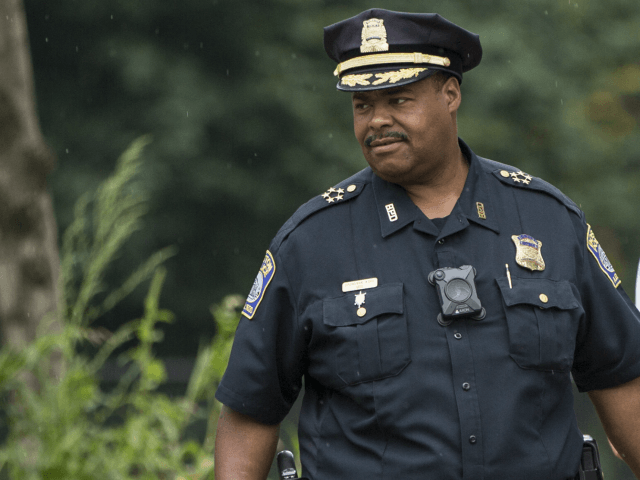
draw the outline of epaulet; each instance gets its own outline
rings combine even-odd
[[[371,177],[371,172],[368,167],[345,180],[334,186],[329,188],[323,193],[313,198],[298,208],[296,212],[286,221],[272,241],[269,249],[274,255],[282,243],[293,230],[306,219],[316,213],[327,208],[349,201],[360,195]]]
[[[547,182],[539,178],[530,175],[512,166],[493,161],[488,159],[482,158],[481,160],[484,164],[485,170],[489,171],[499,180],[504,184],[514,187],[519,188],[537,191],[550,195],[557,199],[569,209],[578,215],[582,215],[580,208],[568,197],[559,189]]]

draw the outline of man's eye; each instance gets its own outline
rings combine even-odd
[[[356,104],[354,105],[354,109],[358,110],[362,110],[366,109],[369,105],[364,103],[359,103],[361,104]]]
[[[393,98],[393,103],[400,104],[401,104],[407,101],[407,99],[405,98],[395,98],[394,100]]]

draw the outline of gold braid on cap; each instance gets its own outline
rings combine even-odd
[[[338,76],[345,71],[351,69],[364,66],[401,63],[425,64],[423,63],[438,65],[446,67],[450,66],[450,62],[449,58],[429,55],[418,52],[412,53],[388,53],[367,55],[353,58],[339,64],[334,72],[334,76]]]

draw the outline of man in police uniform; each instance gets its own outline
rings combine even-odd
[[[246,303],[227,370],[216,395],[225,406],[219,422],[216,447],[216,479],[265,479],[274,454],[279,425],[298,395],[304,377],[305,393],[299,424],[301,456],[305,476],[313,480],[360,479],[504,479],[559,480],[577,478],[583,441],[573,411],[571,372],[580,391],[588,391],[613,444],[640,477],[640,318],[582,213],[575,204],[554,187],[515,168],[476,156],[457,136],[456,113],[461,101],[462,74],[480,64],[482,52],[478,37],[435,14],[408,14],[375,9],[325,28],[325,50],[337,62],[338,90],[351,92],[355,133],[369,167],[306,203],[284,225],[271,244]]]

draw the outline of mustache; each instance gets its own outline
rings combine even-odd
[[[408,136],[404,133],[395,131],[390,131],[383,134],[373,135],[367,137],[364,142],[367,147],[370,147],[371,143],[375,140],[385,138],[398,138],[402,140],[408,140]]]

